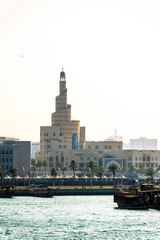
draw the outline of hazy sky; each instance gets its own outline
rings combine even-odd
[[[72,119],[80,120],[82,126],[86,126],[86,140],[104,140],[117,129],[118,134],[124,137],[125,143],[131,138],[143,136],[160,139],[160,1],[135,0],[131,1],[115,0],[0,0],[0,109],[0,136],[12,136],[24,140],[39,141],[40,126],[51,126],[51,113],[55,111],[55,98],[59,93],[59,75],[63,65],[67,77],[68,103],[72,105]]]

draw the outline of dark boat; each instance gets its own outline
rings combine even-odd
[[[53,197],[54,194],[55,196],[55,190],[48,187],[47,188],[45,187],[37,187],[33,189],[32,190],[32,196],[37,197]]]
[[[124,209],[148,209],[149,199],[149,197],[144,195],[140,195],[138,189],[139,188],[134,187],[130,187],[125,189],[123,188],[119,189],[119,191],[115,192],[114,195],[114,202],[116,202],[119,208]]]
[[[0,198],[10,198],[14,195],[15,189],[14,191],[14,186],[2,186],[0,189]]]

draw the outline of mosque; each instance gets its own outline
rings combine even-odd
[[[60,72],[59,89],[59,94],[56,98],[55,111],[51,116],[51,126],[40,126],[40,153],[37,153],[36,158],[42,160],[46,160],[49,166],[51,161],[54,165],[55,168],[60,161],[62,167],[69,167],[71,160],[75,160],[77,164],[77,170],[82,171],[83,169],[87,169],[89,161],[92,161],[99,166],[103,166],[106,168],[112,163],[116,164],[120,168],[124,167],[127,168],[133,164],[137,169],[141,164],[146,168],[151,167],[155,168],[159,165],[160,161],[160,151],[152,151],[146,150],[142,151],[132,150],[122,150],[123,142],[121,141],[108,140],[104,141],[86,141],[85,136],[85,127],[80,126],[80,120],[72,120],[71,115],[71,105],[67,103],[67,98],[66,75],[62,68],[62,72]]]

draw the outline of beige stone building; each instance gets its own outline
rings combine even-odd
[[[53,161],[55,168],[58,162],[60,162],[62,166],[69,166],[72,159],[76,160],[78,166],[78,170],[82,170],[83,168],[87,168],[89,162],[93,160],[95,164],[102,165],[104,156],[108,153],[113,151],[117,151],[122,150],[122,141],[85,141],[85,127],[80,127],[80,120],[72,120],[71,115],[71,105],[67,104],[67,99],[66,76],[64,70],[60,73],[59,90],[59,94],[56,98],[56,104],[55,108],[56,110],[51,116],[51,126],[44,126],[40,127],[40,154],[36,156],[42,160],[46,160],[49,164],[50,161]]]

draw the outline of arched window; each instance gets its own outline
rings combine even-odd
[[[78,147],[78,137],[76,133],[75,132],[72,136],[72,149],[77,149]]]

